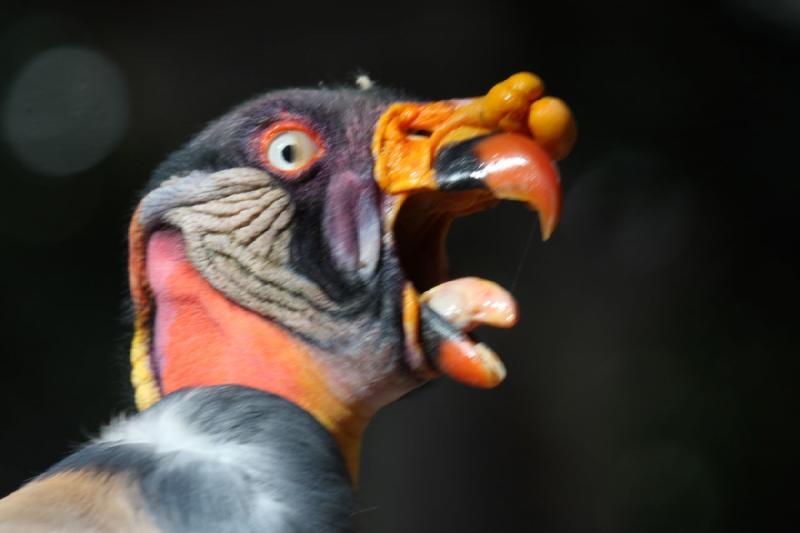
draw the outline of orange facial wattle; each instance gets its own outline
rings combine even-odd
[[[317,418],[336,438],[351,465],[355,465],[360,435],[366,421],[330,391],[329,378],[310,348],[286,330],[261,316],[230,301],[210,285],[191,264],[186,257],[181,236],[176,232],[157,232],[150,237],[147,247],[147,278],[157,306],[153,319],[152,363],[158,376],[161,394],[165,395],[183,388],[229,384],[245,386],[273,393],[288,399]]]

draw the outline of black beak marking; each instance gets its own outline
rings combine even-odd
[[[485,165],[478,157],[472,148],[490,135],[484,135],[445,146],[437,155],[434,163],[435,177],[439,190],[446,191],[456,191],[487,188],[484,180],[486,176]]]

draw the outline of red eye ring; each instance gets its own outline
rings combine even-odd
[[[317,161],[324,154],[325,150],[318,133],[299,120],[288,119],[276,123],[267,128],[260,136],[257,143],[261,162],[270,171],[286,178],[297,178]],[[275,146],[276,140],[279,144]]]

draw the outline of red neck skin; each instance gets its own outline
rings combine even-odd
[[[339,445],[354,481],[357,476],[361,440],[368,418],[332,393],[325,370],[313,355],[313,349],[275,324],[227,299],[207,282],[188,261],[181,236],[176,232],[157,232],[150,237],[147,247],[147,275],[156,305],[153,333],[154,366],[159,376],[162,395],[184,388],[229,384],[246,386],[276,394],[296,404],[311,414],[331,432]]]

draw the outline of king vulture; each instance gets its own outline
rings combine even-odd
[[[493,350],[468,335],[476,325],[510,327],[518,315],[513,297],[495,283],[477,278],[448,279],[444,240],[453,219],[489,208],[502,199],[521,201],[537,212],[543,237],[547,239],[558,223],[561,195],[555,162],[568,154],[576,134],[570,111],[560,99],[543,95],[543,85],[537,76],[522,72],[492,87],[484,97],[430,102],[407,101],[383,88],[294,89],[271,92],[241,105],[207,127],[156,169],[131,219],[129,237],[129,277],[135,320],[130,362],[138,414],[111,423],[93,441],[0,501],[0,532],[337,532],[350,530],[360,445],[365,426],[378,409],[440,374],[473,386],[491,388],[504,379],[505,368]]]

